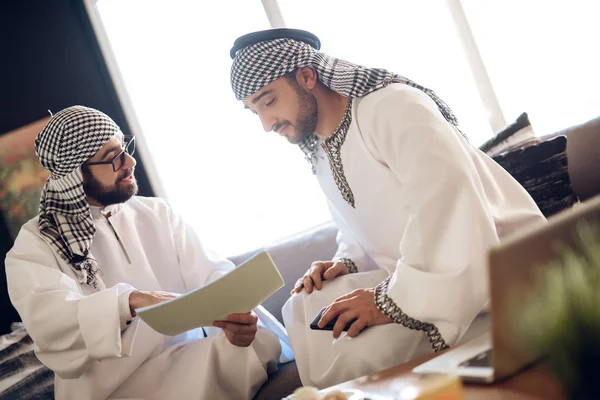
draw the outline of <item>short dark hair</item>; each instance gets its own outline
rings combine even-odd
[[[297,75],[298,68],[297,68],[291,72],[288,73],[283,76],[291,85],[297,87],[295,88],[299,89],[301,88],[296,78],[296,73]]]

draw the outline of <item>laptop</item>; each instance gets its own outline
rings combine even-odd
[[[413,369],[414,373],[451,373],[460,376],[463,381],[485,383],[491,383],[511,376],[542,358],[544,354],[535,354],[518,345],[510,319],[518,309],[515,305],[515,300],[526,294],[535,294],[538,268],[560,258],[556,244],[563,244],[576,249],[578,244],[575,238],[578,224],[582,221],[600,223],[600,196],[583,203],[578,204],[549,218],[547,223],[538,224],[508,237],[489,252],[490,323],[489,332],[448,351]]]

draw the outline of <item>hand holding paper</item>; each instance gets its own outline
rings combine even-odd
[[[230,314],[225,321],[215,321],[213,325],[224,330],[226,336],[229,342],[239,347],[248,347],[254,339],[258,328],[257,326],[258,318],[253,312],[249,313],[238,313]]]
[[[136,314],[135,309],[142,308],[158,304],[165,301],[178,297],[179,295],[174,293],[159,291],[149,291],[137,290],[132,292],[129,296],[129,304],[131,311],[131,313],[134,317]]]
[[[262,251],[220,278],[202,287],[173,299],[137,310],[138,316],[157,332],[167,335],[175,335],[204,326],[213,326],[214,321],[226,321],[229,315],[238,313],[247,314],[255,308],[284,285],[284,281],[267,251]]]

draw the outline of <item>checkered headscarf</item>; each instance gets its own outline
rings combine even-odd
[[[102,280],[97,276],[99,272],[97,262],[89,251],[93,237],[96,231],[83,187],[81,165],[90,158],[115,135],[120,134],[120,129],[108,116],[97,110],[81,106],[73,106],[54,114],[35,140],[35,151],[43,167],[51,173],[41,193],[38,227],[42,236],[58,254],[63,259],[71,265],[82,283],[98,289],[105,288]]]
[[[368,68],[326,55],[305,42],[286,38],[280,38],[255,43],[241,49],[236,53],[231,70],[231,85],[238,101],[253,94],[275,80],[301,67],[311,67],[316,70],[318,78],[323,84],[341,95],[353,98],[364,96],[391,83],[402,83],[416,88],[424,92],[432,98],[447,121],[456,126],[458,122],[455,116],[448,106],[430,89],[424,87],[406,78],[383,69],[374,69]]]

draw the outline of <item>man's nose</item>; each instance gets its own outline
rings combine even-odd
[[[265,132],[271,132],[274,125],[274,119],[268,116],[261,115],[260,118],[263,128]]]
[[[124,163],[122,169],[128,169],[136,166],[137,162],[133,156],[127,153],[126,154],[126,155]]]

